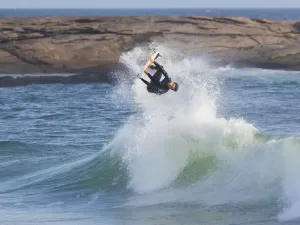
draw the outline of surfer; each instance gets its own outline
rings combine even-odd
[[[175,82],[173,82],[161,65],[154,61],[153,62],[155,65],[150,66],[151,69],[157,70],[155,74],[152,76],[148,71],[144,73],[146,73],[147,74],[151,81],[149,83],[148,81],[144,79],[139,77],[147,86],[147,88],[148,92],[152,93],[159,94],[159,95],[164,94],[170,90],[177,91],[178,89],[178,84]],[[165,78],[161,81],[160,81],[162,76],[163,74]]]

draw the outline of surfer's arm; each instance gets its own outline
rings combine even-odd
[[[142,78],[139,78],[148,86],[150,83],[148,81]]]
[[[159,82],[155,79],[153,77],[150,73],[146,74],[148,75],[152,82],[159,86],[160,84],[160,82]]]
[[[160,84],[160,82],[159,82],[155,79],[153,77],[149,72],[145,72],[153,83],[159,86]],[[142,79],[141,77],[140,79]],[[147,81],[146,80],[146,82],[147,82]],[[144,83],[145,83],[145,82],[144,81]]]

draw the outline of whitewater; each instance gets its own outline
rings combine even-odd
[[[235,69],[231,67],[215,68],[203,55],[186,55],[161,44],[154,43],[150,46],[138,47],[121,55],[120,60],[127,67],[112,73],[118,85],[96,84],[66,85],[36,85],[1,90],[0,104],[3,112],[1,116],[0,165],[0,212],[3,216],[1,224],[118,224],[122,223],[139,224],[281,224],[299,223],[300,215],[300,182],[298,178],[300,150],[299,133],[299,122],[300,73],[257,69],[253,68]],[[160,96],[148,93],[144,84],[136,78],[153,48],[159,49],[163,57],[157,61],[162,64],[173,80],[179,83],[179,92],[170,91]]]
[[[225,118],[218,114],[218,101],[220,94],[220,86],[224,80],[223,74],[230,70],[230,67],[219,69],[210,69],[204,58],[186,56],[162,46],[153,45],[149,48],[160,49],[163,56],[159,62],[167,68],[173,79],[180,83],[180,91],[176,93],[169,93],[163,96],[149,95],[143,83],[138,80],[131,87],[134,100],[138,107],[138,113],[133,116],[118,133],[111,145],[127,164],[130,175],[128,187],[141,194],[153,194],[140,197],[129,203],[133,205],[151,205],[169,203],[188,203],[209,206],[228,204],[262,204],[267,202],[277,205],[279,210],[281,204],[285,205],[277,216],[279,220],[298,218],[300,186],[300,182],[296,179],[298,168],[299,150],[298,139],[290,137],[286,138],[264,137],[253,124],[247,122],[242,118]],[[141,59],[147,58],[149,50],[141,48],[137,48],[129,53],[122,56],[121,61],[129,67],[128,76],[139,74],[142,63]]]

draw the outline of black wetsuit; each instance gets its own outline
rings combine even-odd
[[[154,61],[157,71],[153,76],[150,74],[148,74],[149,78],[151,79],[150,83],[144,79],[143,78],[139,78],[147,85],[147,88],[148,92],[158,94],[163,94],[169,91],[168,83],[171,82],[171,78],[168,76],[167,72],[163,69],[161,65]],[[163,74],[165,77],[161,82],[160,80]]]

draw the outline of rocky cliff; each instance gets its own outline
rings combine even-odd
[[[219,64],[230,64],[238,66],[253,66],[263,68],[300,70],[300,22],[294,21],[273,21],[261,19],[206,17],[181,17],[171,16],[169,17],[112,17],[72,18],[41,18],[19,19],[0,19],[0,73],[88,73],[101,72],[106,73],[117,64],[121,53],[129,50],[140,44],[149,43],[153,41],[164,41],[168,40],[168,44],[189,53],[203,53]]]

